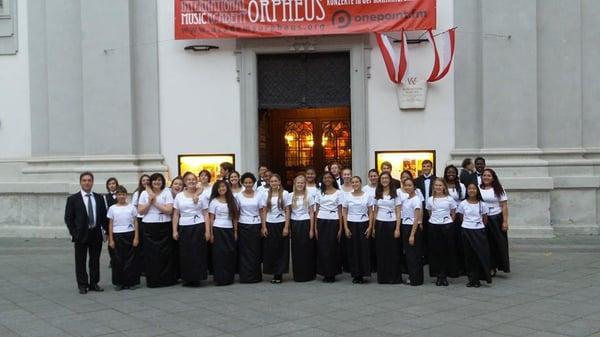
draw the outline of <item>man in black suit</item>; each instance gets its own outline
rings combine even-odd
[[[474,182],[476,182],[478,187],[479,186],[480,186],[482,182],[481,181],[483,171],[486,167],[486,162],[484,158],[482,157],[477,157],[474,162],[475,162],[475,166],[476,174],[474,177]]]
[[[106,206],[102,195],[92,192],[92,188],[94,183],[94,175],[90,172],[84,172],[80,174],[80,181],[81,191],[69,196],[66,205],[64,220],[74,243],[75,255],[75,266],[77,282],[80,294],[85,294],[89,291],[96,291],[100,292],[104,290],[98,285],[100,274],[99,263],[103,240],[102,229],[108,231],[108,222],[106,216]],[[86,268],[86,260],[89,253],[89,280]]]

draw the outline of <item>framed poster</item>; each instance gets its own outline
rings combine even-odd
[[[231,162],[235,167],[235,154],[180,154],[178,157],[178,175],[181,175],[188,171],[198,175],[201,170],[207,169],[211,174],[211,183],[215,182],[220,172],[220,164],[224,162]]]
[[[415,178],[422,173],[422,164],[424,160],[430,160],[433,164],[433,173],[436,169],[435,150],[411,150],[409,151],[375,151],[375,162],[377,168],[380,172],[381,164],[386,161],[392,163],[392,176],[397,179],[400,179],[401,171],[406,170],[411,172]]]

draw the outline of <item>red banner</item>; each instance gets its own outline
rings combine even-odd
[[[403,30],[419,30],[436,29],[436,0],[175,0],[175,39],[241,38],[245,38],[363,33],[368,32],[386,32]]]

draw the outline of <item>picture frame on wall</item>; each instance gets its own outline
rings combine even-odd
[[[220,164],[224,162],[230,162],[235,166],[235,154],[180,154],[178,157],[178,175],[181,175],[188,171],[197,175],[204,169],[208,170],[211,174],[211,183],[214,183],[219,175],[220,171]]]
[[[424,160],[430,160],[433,164],[433,173],[436,169],[436,150],[393,150],[391,151],[375,151],[375,161],[378,171],[380,171],[381,163],[388,160],[392,165],[392,176],[397,179],[399,179],[402,171],[407,170],[411,172],[415,178],[422,173],[422,164]]]

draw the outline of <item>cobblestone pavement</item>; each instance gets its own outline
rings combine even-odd
[[[412,287],[404,285],[353,284],[347,274],[338,282],[330,285],[321,282],[297,283],[286,280],[282,285],[273,285],[266,281],[260,284],[217,287],[210,284],[194,289],[177,286],[159,289],[139,288],[133,291],[115,292],[111,286],[106,249],[102,254],[101,284],[106,292],[81,295],[76,292],[72,244],[65,239],[0,239],[0,336],[307,336],[540,336],[600,336],[600,237],[568,237],[550,240],[511,240],[512,274],[498,275],[491,286],[474,289],[465,287],[465,278],[453,280],[448,288],[437,287],[428,279],[424,286]]]

